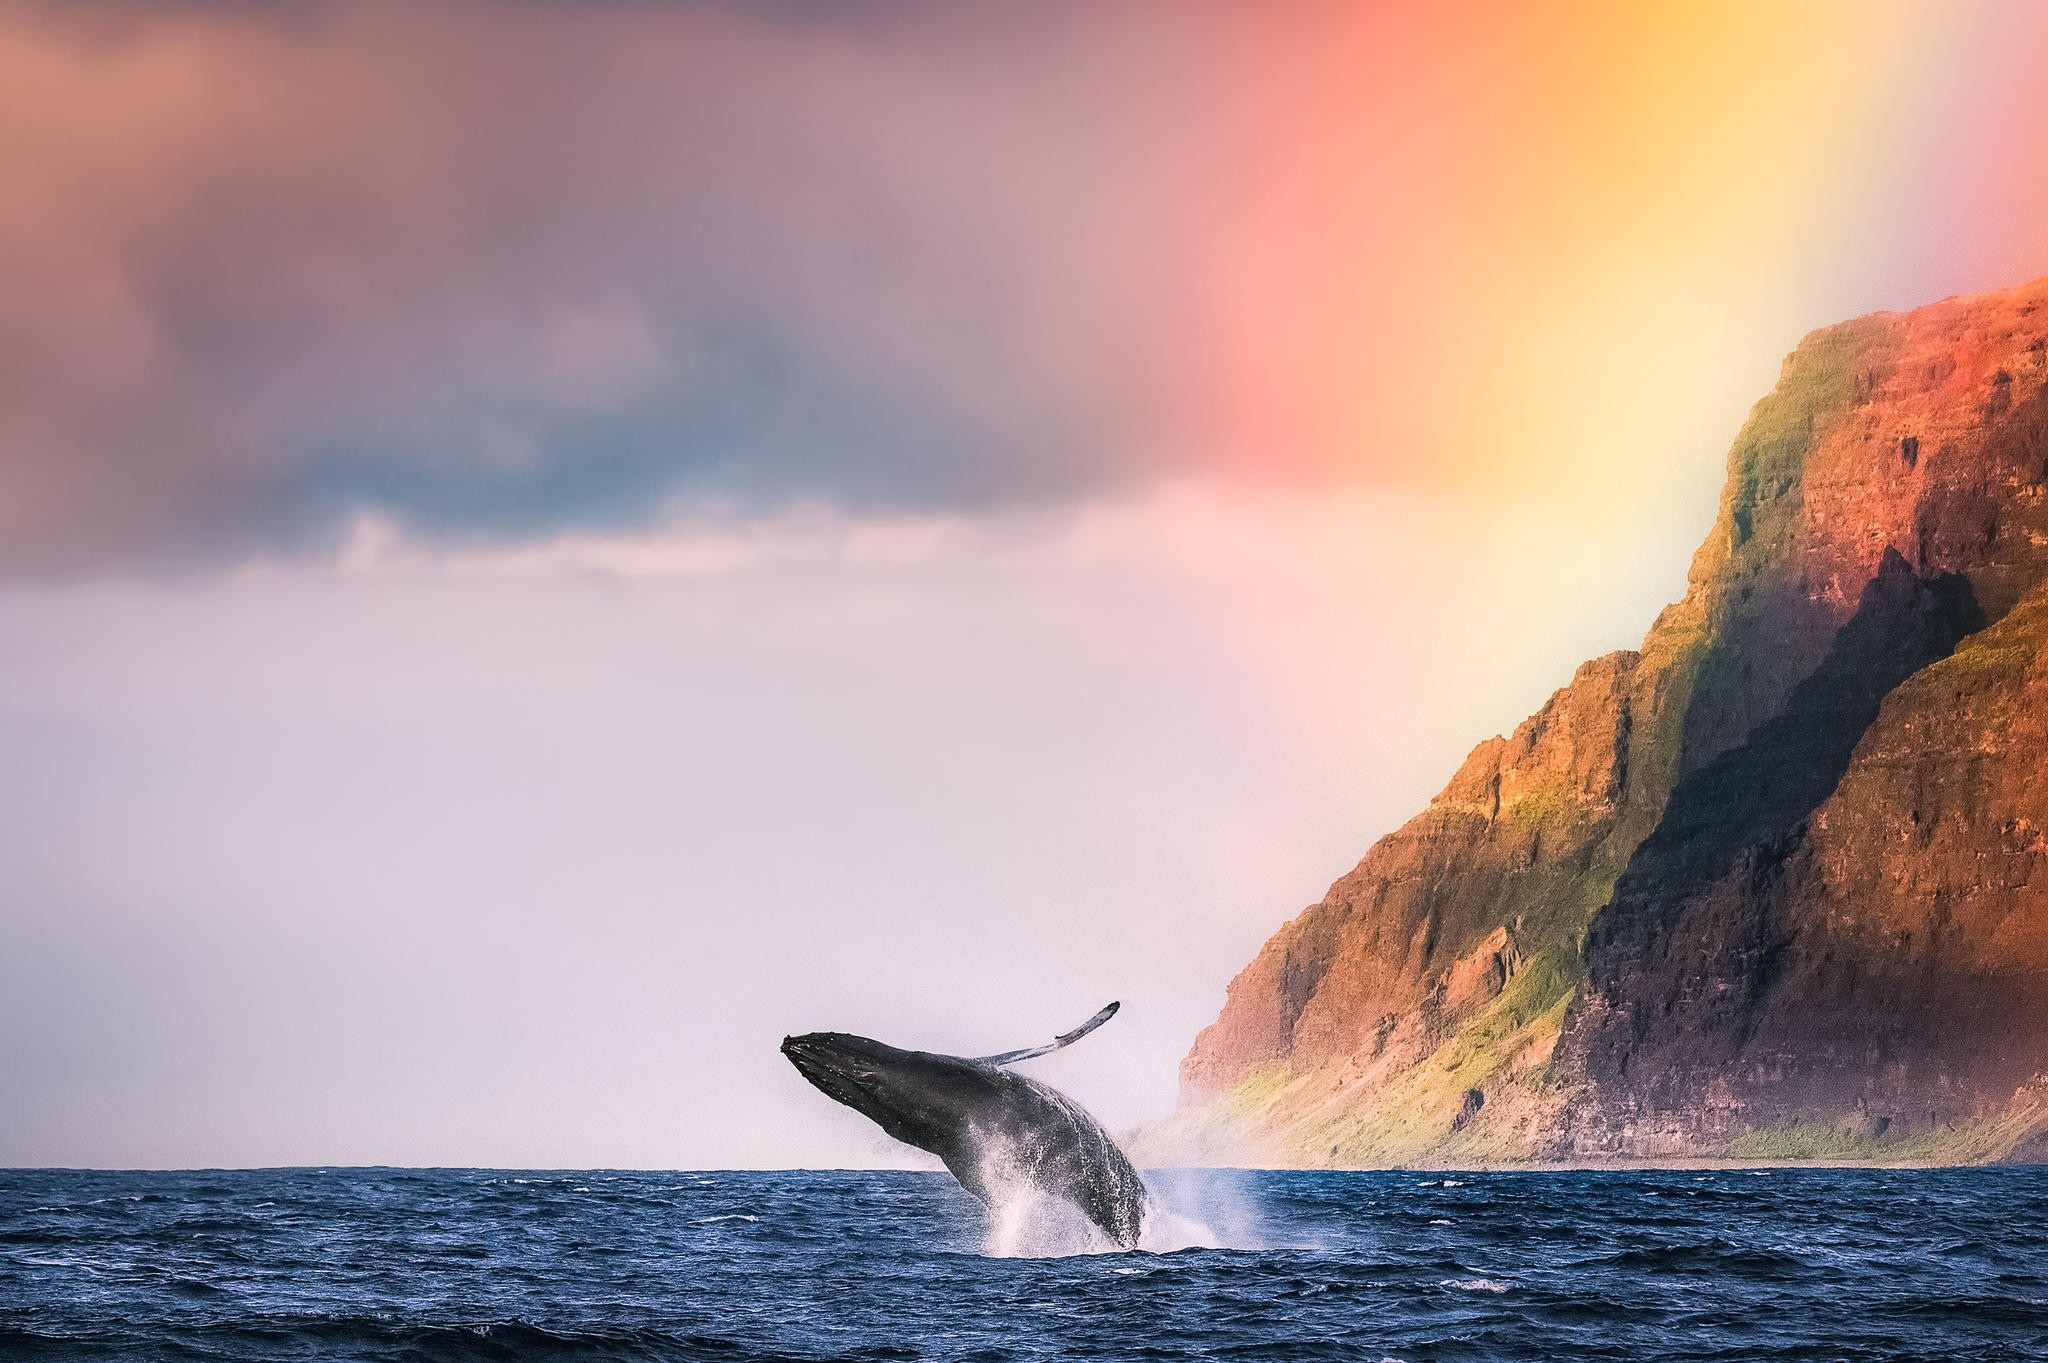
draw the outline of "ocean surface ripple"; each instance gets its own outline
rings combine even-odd
[[[944,1175],[912,1172],[532,1172],[339,1168],[224,1172],[0,1171],[0,1358],[86,1360],[962,1360],[1233,1358],[1251,1360],[2048,1360],[2048,1169],[1498,1173],[1173,1171],[1148,1175],[1165,1204],[1230,1247],[1016,1259],[986,1256],[981,1210]]]

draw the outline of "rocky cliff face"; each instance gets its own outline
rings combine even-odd
[[[1639,651],[1593,660],[1513,735],[1480,745],[1437,799],[1274,937],[1231,985],[1225,1009],[1183,1062],[1183,1110],[1142,1141],[1165,1157],[1321,1164],[1745,1155],[1985,1159],[2048,1148],[2048,508],[2048,280],[2022,289],[1863,318],[1808,336],[1737,438],[1717,524],[1695,558],[1684,599],[1660,615]]]

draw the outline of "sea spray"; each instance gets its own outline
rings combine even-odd
[[[1093,1223],[1077,1205],[1065,1198],[1046,1193],[1039,1173],[1045,1152],[1030,1143],[999,1134],[975,1131],[975,1170],[987,1210],[985,1251],[990,1257],[1017,1258],[1063,1257],[1078,1254],[1118,1252],[1123,1248]]]
[[[1148,1192],[1145,1249],[1163,1252],[1187,1248],[1262,1250],[1277,1247],[1271,1228],[1274,1218],[1261,1191],[1258,1176],[1239,1169],[1174,1167],[1149,1169],[1144,1172]]]
[[[992,1258],[1047,1258],[1129,1252],[1104,1233],[1073,1202],[1046,1192],[1038,1175],[1041,1152],[1022,1142],[977,1132],[975,1168],[988,1213],[983,1251]],[[1159,1187],[1147,1184],[1138,1252],[1169,1253],[1191,1249],[1249,1249],[1263,1247],[1263,1237],[1257,1233],[1258,1216],[1247,1189],[1229,1178],[1189,1179],[1182,1170]]]

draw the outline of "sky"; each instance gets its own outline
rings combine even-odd
[[[518,0],[0,3],[0,862],[0,1164],[164,1166],[355,1163],[698,1168],[896,1162],[901,1152],[803,1084],[774,1050],[784,1032],[848,1029],[915,1046],[985,1053],[1046,1038],[1120,997],[1115,1023],[1033,1069],[1121,1127],[1170,1109],[1178,1059],[1261,941],[1428,799],[1473,744],[1520,721],[1585,658],[1639,640],[1710,522],[1729,440],[1809,328],[2048,274],[2048,10],[2029,4],[856,3]]]

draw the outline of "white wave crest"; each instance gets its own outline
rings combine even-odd
[[[1510,1290],[1510,1284],[1489,1278],[1473,1278],[1471,1279],[1447,1279],[1440,1282],[1440,1286],[1466,1291],[1480,1291],[1492,1293],[1504,1293]]]

